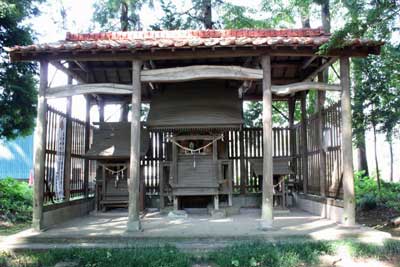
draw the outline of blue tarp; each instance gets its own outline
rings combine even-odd
[[[0,178],[10,177],[20,179],[28,179],[30,172],[33,167],[33,135],[25,137],[21,137],[11,141],[0,140]]]

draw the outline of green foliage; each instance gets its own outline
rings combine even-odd
[[[205,261],[212,266],[228,267],[254,266],[283,267],[308,266],[317,264],[321,255],[331,255],[344,250],[354,257],[369,257],[382,258],[394,256],[400,254],[400,240],[386,240],[383,245],[378,245],[359,242],[353,240],[333,241],[317,241],[301,238],[293,238],[284,241],[276,242],[265,242],[237,243],[233,246],[225,248],[202,255],[200,262]],[[154,266],[173,267],[193,266],[195,255],[182,253],[174,247],[166,246],[164,247],[149,247],[122,249],[55,249],[44,252],[36,251],[27,251],[14,254],[4,252],[0,254],[0,266],[6,266],[10,267],[23,266],[37,267],[42,266],[52,266],[60,262],[78,262],[79,266],[95,267],[110,266],[145,266]],[[198,256],[196,261],[200,261]]]
[[[163,247],[136,248],[122,249],[70,249],[50,250],[46,252],[26,252],[17,256],[9,254],[0,255],[0,263],[8,262],[10,264],[4,266],[16,267],[17,266],[29,266],[33,267],[46,266],[53,266],[59,262],[79,262],[78,266],[91,267],[107,267],[111,266],[116,267],[139,266],[144,267],[187,267],[191,266],[189,256],[179,251],[176,248],[169,246]],[[30,265],[24,265],[28,263]]]
[[[17,222],[27,222],[31,220],[32,204],[32,190],[26,182],[18,181],[12,178],[7,178],[0,180],[0,219],[4,221]]]
[[[209,259],[217,265],[222,267],[227,266],[234,266],[238,267],[243,266],[276,266],[287,267],[314,264],[318,262],[318,257],[321,255],[333,253],[332,246],[329,242],[315,241],[316,242],[305,241],[283,242],[271,243],[260,242],[240,244],[210,253]]]
[[[364,175],[364,172],[356,172],[355,175],[355,185],[356,199],[357,205],[360,209],[365,210],[372,209],[379,205],[384,205],[390,208],[393,208],[400,211],[400,183],[388,182],[381,182],[381,191],[379,192],[377,184],[376,179]]]
[[[11,139],[15,138],[20,135],[27,135],[31,133],[34,127],[34,120],[36,116],[36,109],[37,95],[35,85],[36,64],[22,63],[12,64],[9,62],[8,55],[5,51],[4,47],[11,47],[17,45],[27,45],[33,43],[33,34],[30,28],[24,23],[26,19],[32,16],[36,16],[39,12],[34,3],[42,2],[39,0],[5,0],[0,2],[0,26],[1,30],[0,35],[0,94],[0,139],[6,138]]]
[[[96,0],[94,3],[93,21],[99,24],[102,30],[107,31],[120,31],[137,30],[141,30],[141,23],[139,14],[140,10],[144,4],[149,4],[151,7],[153,4],[152,0]]]
[[[267,20],[263,19],[254,19],[252,15],[257,13],[257,10],[250,8],[229,3],[224,3],[222,7],[222,13],[221,17],[224,28],[231,29],[254,28],[271,28],[272,26]]]

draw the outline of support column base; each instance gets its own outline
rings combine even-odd
[[[127,226],[127,227],[126,231],[129,232],[134,232],[141,231],[141,225],[140,220],[136,220],[138,221],[128,221]]]
[[[32,227],[35,231],[39,231],[43,230],[42,220],[38,219],[32,219]]]
[[[261,219],[259,226],[260,230],[265,231],[270,231],[274,230],[273,223],[272,221],[262,220]]]

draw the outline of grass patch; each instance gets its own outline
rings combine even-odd
[[[175,247],[167,246],[163,247],[118,249],[60,249],[50,250],[46,252],[39,252],[35,251],[19,253],[15,255],[8,253],[0,254],[0,266],[13,267],[21,266],[32,267],[51,267],[60,262],[74,262],[81,267],[110,267],[108,266],[121,267],[137,266],[146,267],[186,267],[190,266],[190,258],[188,255],[178,251]]]
[[[11,235],[21,231],[27,229],[31,226],[31,223],[30,222],[12,223],[1,223],[0,221],[0,236],[2,236]]]
[[[354,258],[377,258],[383,260],[400,255],[400,241],[390,240],[381,245],[366,244],[350,240],[340,241],[321,241],[290,239],[285,241],[271,242],[241,242],[229,247],[203,254],[202,256],[184,253],[171,246],[118,249],[55,249],[44,252],[34,251],[22,252],[15,255],[7,253],[0,254],[0,266],[13,267],[21,266],[32,267],[51,267],[60,262],[75,262],[77,266],[90,267],[104,267],[108,266],[123,267],[134,266],[153,267],[189,267],[195,263],[208,263],[213,266],[228,267],[254,266],[283,267],[308,266],[317,266],[321,255],[334,255],[343,250]]]

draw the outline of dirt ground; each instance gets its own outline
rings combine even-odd
[[[393,227],[389,224],[391,219],[400,216],[400,212],[394,209],[389,208],[380,206],[372,210],[364,211],[357,211],[357,222],[363,225],[375,228],[375,229],[391,233],[395,237],[400,237],[400,227]]]

